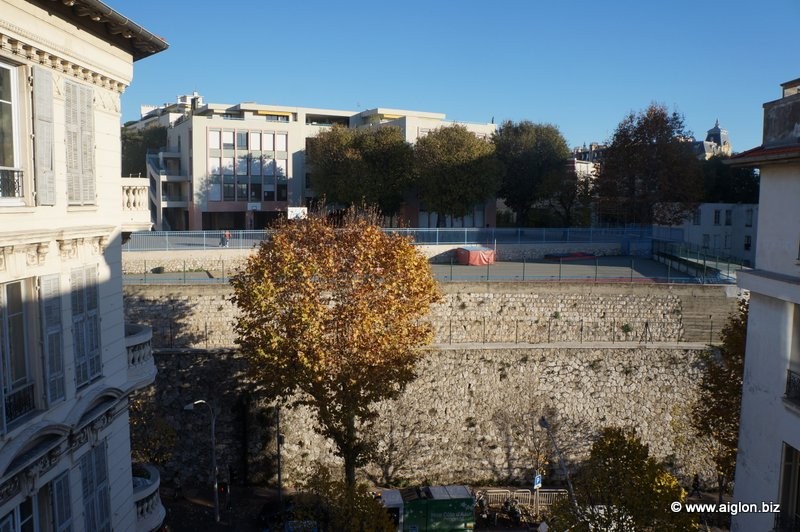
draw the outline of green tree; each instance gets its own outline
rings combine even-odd
[[[549,124],[538,124],[528,121],[518,122],[506,121],[498,129],[493,138],[498,159],[503,166],[503,177],[499,195],[515,213],[518,227],[529,224],[529,212],[536,202],[542,200],[552,201],[552,205],[562,207],[558,214],[563,214],[570,219],[578,182],[565,172],[565,166],[569,151],[566,141],[556,126]]]
[[[167,142],[167,127],[157,126],[144,129],[135,129],[123,127],[121,131],[121,146],[122,158],[121,171],[123,176],[139,175],[146,176],[146,155],[148,150],[155,150],[166,146]]]
[[[405,195],[413,186],[413,148],[405,139],[401,130],[395,127],[382,127],[371,129],[351,129],[341,126],[336,126],[322,133],[308,142],[307,158],[312,170],[311,178],[315,191],[329,201],[347,206],[365,203],[377,205],[383,215],[393,216],[399,211]]]
[[[439,215],[437,225],[444,226],[444,216],[459,218],[471,213],[475,206],[494,197],[500,183],[500,167],[496,158],[494,144],[484,139],[479,138],[462,125],[453,125],[435,130],[418,140],[414,150],[420,198],[428,212],[434,212]]]
[[[696,434],[698,444],[703,445],[710,454],[716,470],[719,498],[721,503],[723,493],[734,477],[738,447],[739,422],[741,402],[749,304],[746,300],[742,300],[736,313],[732,314],[721,331],[722,347],[709,349],[702,355],[703,371],[698,397],[692,408],[691,417],[691,425]]]
[[[728,157],[716,156],[702,162],[704,189],[703,201],[711,203],[746,203],[757,204],[759,199],[759,183],[760,177],[758,172],[755,168],[735,167],[726,164]]]
[[[580,468],[574,478],[573,483],[578,509],[569,501],[562,501],[554,508],[552,524],[560,530],[575,526],[570,530],[583,531],[615,530],[624,531],[695,531],[694,517],[690,514],[673,512],[669,504],[675,501],[681,501],[686,497],[676,478],[671,474],[649,454],[649,449],[632,430],[610,427],[603,429],[592,447],[589,458]]]
[[[700,163],[693,152],[690,134],[685,128],[682,116],[675,112],[670,113],[664,105],[653,104],[638,114],[632,112],[618,125],[600,162],[597,180],[597,191],[601,216],[604,222],[613,223],[660,224],[671,225],[680,224],[695,207],[702,194],[701,186]]]
[[[296,502],[294,513],[300,519],[311,519],[318,523],[323,531],[380,532],[392,532],[396,529],[383,505],[369,493],[365,484],[361,483],[355,486],[350,486],[334,477],[325,467],[317,467],[295,498]]]
[[[408,382],[415,378],[415,365],[422,355],[420,348],[432,339],[431,325],[422,319],[440,296],[428,262],[406,237],[382,232],[377,224],[377,213],[349,210],[337,228],[331,219],[320,215],[280,223],[271,238],[249,257],[243,270],[232,278],[233,299],[239,311],[235,326],[239,344],[249,360],[254,378],[271,396],[290,399],[294,405],[307,405],[315,412],[319,433],[332,440],[344,462],[346,483],[354,487],[356,467],[364,464],[373,450],[368,426],[376,418],[375,403],[397,397]]]
[[[593,186],[593,175],[578,175],[574,169],[563,168],[560,172],[553,172],[547,175],[541,184],[542,202],[548,206],[549,211],[559,227],[588,226],[591,221],[591,206]]]

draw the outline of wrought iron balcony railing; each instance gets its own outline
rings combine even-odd
[[[23,198],[23,171],[20,169],[5,167],[0,166],[0,198]]]
[[[4,394],[5,420],[7,426],[35,409],[35,404],[34,383],[28,383],[22,387]]]
[[[799,373],[790,369],[787,372],[787,377],[785,393],[785,399],[800,406],[800,373]]]

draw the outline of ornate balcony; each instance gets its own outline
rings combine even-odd
[[[799,407],[800,407],[800,373],[790,370],[787,371],[787,377],[785,394],[784,399],[789,402],[790,402]]]
[[[122,231],[127,232],[144,231],[152,229],[151,217],[149,207],[149,180],[146,178],[134,178],[122,177]]]
[[[166,511],[160,499],[159,491],[160,485],[160,474],[156,467],[146,464],[133,464],[133,499],[136,506],[137,523],[136,528],[137,532],[148,532],[158,529],[162,524],[166,515]]]
[[[151,342],[152,338],[152,329],[148,326],[137,324],[125,323],[125,342],[127,354],[128,366],[128,378],[129,386],[133,389],[138,389],[153,383],[157,372],[153,358]]]

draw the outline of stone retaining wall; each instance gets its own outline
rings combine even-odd
[[[537,466],[555,477],[550,442],[535,421],[547,415],[566,460],[573,462],[585,457],[594,435],[604,426],[634,426],[655,457],[673,464],[675,472],[685,479],[698,472],[710,480],[713,474],[706,455],[694,445],[685,430],[688,407],[696,395],[698,349],[631,346],[612,347],[543,347],[443,348],[430,350],[420,365],[418,379],[409,385],[401,399],[379,405],[380,417],[372,432],[379,445],[379,456],[362,472],[381,483],[480,483],[530,480]],[[206,411],[183,412],[182,406],[200,398],[214,402],[219,408],[217,427],[217,451],[221,474],[237,482],[263,482],[273,480],[276,472],[275,411],[271,404],[247,383],[244,358],[229,352],[157,352],[158,379],[149,392],[169,424],[176,429],[178,449],[163,471],[166,481],[179,477],[183,486],[201,485],[207,477],[209,452],[209,419]],[[330,444],[315,433],[313,416],[307,409],[281,411],[281,432],[286,435],[282,451],[284,480],[290,485],[304,478],[316,463],[337,464]]]
[[[422,482],[496,481],[528,478],[538,456],[541,461],[551,447],[534,423],[542,413],[552,420],[559,442],[571,460],[583,458],[594,433],[605,425],[635,425],[655,456],[673,462],[678,473],[691,477],[696,471],[711,479],[707,458],[698,448],[688,448],[685,414],[695,395],[698,376],[696,362],[702,344],[677,343],[683,336],[682,309],[713,301],[717,309],[735,309],[735,292],[716,286],[495,283],[449,283],[442,286],[444,299],[431,310],[437,345],[430,349],[419,369],[420,378],[409,386],[401,400],[383,405],[376,433],[382,452],[368,472],[377,479]],[[165,480],[179,475],[184,482],[201,482],[208,465],[207,416],[203,411],[183,412],[181,406],[197,399],[214,399],[220,404],[218,447],[222,471],[237,481],[266,481],[275,473],[274,408],[247,382],[244,358],[230,352],[160,351],[155,358],[160,371],[155,385],[149,392],[179,436],[179,449],[165,470]],[[124,286],[126,321],[151,324],[155,348],[231,349],[235,345],[232,325],[235,314],[227,285]],[[282,429],[285,434],[284,469],[288,483],[301,479],[315,461],[333,461],[330,446],[313,432],[313,416],[302,411],[284,411]]]

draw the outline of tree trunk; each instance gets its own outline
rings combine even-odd
[[[356,484],[356,477],[355,473],[357,460],[358,458],[356,448],[356,440],[355,419],[351,415],[346,421],[345,434],[345,441],[340,447],[344,463],[345,481],[347,487],[354,488]]]

